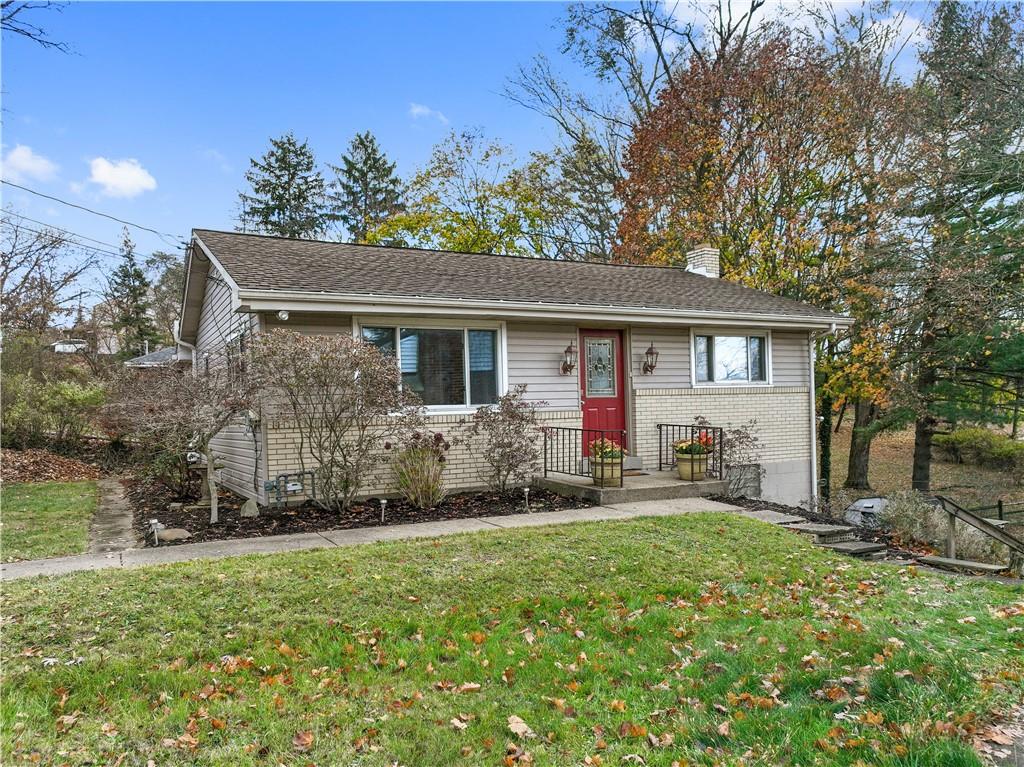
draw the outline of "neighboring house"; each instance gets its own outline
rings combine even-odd
[[[167,347],[163,347],[149,353],[135,357],[125,361],[124,365],[128,367],[139,368],[160,367],[177,363],[177,348],[174,346]]]
[[[629,450],[648,468],[658,462],[657,422],[691,424],[698,415],[723,428],[756,419],[762,445],[763,497],[782,502],[805,503],[816,494],[813,338],[851,323],[843,316],[719,279],[718,251],[706,246],[688,254],[689,268],[615,265],[297,240],[195,229],[189,253],[179,336],[179,356],[190,356],[196,369],[248,333],[284,327],[310,334],[351,333],[396,353],[404,383],[420,395],[435,429],[458,432],[468,415],[517,384],[526,384],[528,399],[544,403],[541,413],[547,425],[625,429]],[[267,502],[264,481],[299,469],[297,434],[285,418],[270,418],[256,426],[241,422],[221,435],[213,447],[224,462],[222,483],[241,494]],[[451,488],[479,487],[479,464],[464,442],[449,457],[448,481]],[[653,345],[659,353],[655,369],[644,371],[645,353]],[[579,354],[575,370],[564,364],[569,348]],[[386,478],[366,490],[370,493],[387,492]]]

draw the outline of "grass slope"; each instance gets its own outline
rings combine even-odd
[[[943,459],[940,451],[936,448],[931,466],[932,492],[945,494],[967,507],[992,506],[1000,497],[1005,501],[1024,501],[1024,487],[1015,485],[1010,473],[976,465],[972,463],[957,464]],[[875,492],[882,495],[896,491],[910,489],[913,457],[914,433],[910,430],[880,433],[872,442],[869,469],[869,480]],[[838,434],[833,435],[832,464],[832,493],[840,493],[847,476],[852,414],[848,413],[846,421]]]
[[[80,764],[323,765],[630,764],[979,765],[968,739],[978,719],[1022,696],[1024,663],[1024,619],[997,610],[1022,598],[1021,591],[988,582],[955,581],[879,564],[862,564],[817,550],[789,531],[721,513],[494,532],[431,540],[106,572],[5,584],[1,761]]]
[[[4,562],[60,556],[81,553],[87,549],[89,524],[97,508],[97,484],[93,481],[53,482],[6,484],[0,489],[0,511],[2,515],[2,528],[0,532],[0,556]]]

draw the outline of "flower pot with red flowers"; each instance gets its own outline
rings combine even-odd
[[[700,481],[706,478],[708,463],[708,458],[713,448],[713,438],[710,434],[704,433],[693,439],[682,439],[672,444],[677,464],[677,469],[680,479],[687,481]]]
[[[610,439],[602,437],[588,443],[587,447],[592,476],[595,485],[601,487],[620,487],[622,480],[622,468],[623,460],[626,450],[619,444]]]

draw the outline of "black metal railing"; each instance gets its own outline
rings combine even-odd
[[[596,484],[623,486],[623,463],[624,451],[620,450],[618,456],[600,461],[591,460],[589,445],[595,441],[602,439],[610,441],[621,447],[626,445],[626,431],[619,429],[592,429],[569,427],[545,427],[544,432],[544,477],[552,473],[580,476],[593,476]]]
[[[659,470],[673,469],[676,465],[676,459],[674,444],[682,440],[698,441],[706,444],[709,449],[707,456],[708,463],[706,476],[718,479],[725,479],[723,428],[659,423],[657,427],[658,433],[658,462]]]

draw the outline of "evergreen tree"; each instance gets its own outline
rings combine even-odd
[[[121,357],[128,358],[144,354],[148,348],[151,352],[161,338],[152,318],[151,295],[151,284],[135,256],[135,246],[125,227],[121,249],[122,260],[111,276],[106,297],[111,309],[112,328],[120,339]]]
[[[367,233],[381,224],[389,217],[402,209],[401,199],[402,189],[401,181],[395,172],[396,165],[382,152],[374,136],[368,131],[354,136],[340,166],[330,166],[336,176],[330,186],[328,195],[330,218],[341,223],[353,241],[362,243],[367,241]]]
[[[288,132],[279,138],[271,138],[271,148],[260,158],[250,160],[251,167],[245,176],[252,193],[240,192],[239,229],[293,238],[318,238],[326,232],[328,220],[325,204],[325,180],[315,168],[315,157],[307,141],[299,143],[292,133]]]
[[[1002,347],[1014,340],[1024,313],[1020,292],[1024,260],[1019,244],[1024,236],[1024,205],[1019,194],[1024,160],[1020,139],[1024,101],[1024,41],[1018,9],[1002,6],[976,6],[946,1],[937,7],[928,30],[929,44],[921,56],[924,69],[916,84],[919,106],[915,129],[918,136],[908,220],[908,324],[915,342],[910,348],[914,374],[911,404],[916,412],[913,488],[929,491],[932,436],[942,423],[979,416],[977,405],[997,421],[986,390],[994,377],[1015,379],[1022,371],[1012,368],[1016,356]]]

